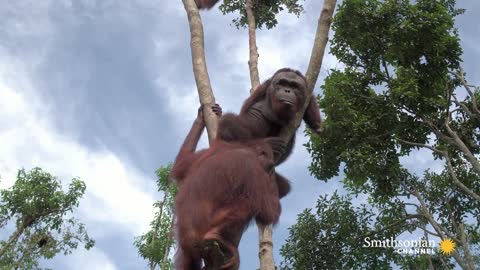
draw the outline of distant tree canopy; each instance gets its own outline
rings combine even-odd
[[[175,196],[177,192],[177,186],[168,179],[172,166],[171,164],[165,167],[161,167],[156,171],[158,191],[163,194],[162,200],[156,201],[153,206],[157,209],[153,219],[150,224],[150,230],[144,234],[135,238],[134,244],[138,250],[139,255],[148,262],[150,270],[159,269],[163,270],[174,269],[173,264],[171,260],[170,253],[175,244],[174,235],[174,222],[173,205]]]
[[[86,187],[84,182],[76,178],[72,179],[67,191],[62,190],[61,181],[39,168],[35,168],[27,172],[23,169],[19,170],[14,185],[8,189],[0,190],[0,226],[5,232],[13,228],[13,233],[5,240],[0,241],[0,269],[38,269],[40,259],[50,259],[59,253],[70,254],[82,242],[87,250],[94,246],[94,240],[88,236],[85,226],[76,219],[72,214],[79,204],[80,199],[84,194]]]
[[[290,233],[286,242],[281,248],[280,253],[284,258],[280,268],[284,270],[297,269],[391,269],[392,265],[397,265],[404,269],[428,269],[428,261],[424,258],[418,258],[411,256],[398,254],[392,247],[383,248],[363,247],[367,244],[364,240],[396,238],[403,230],[415,228],[404,222],[393,222],[386,227],[387,220],[391,218],[390,211],[397,212],[391,206],[383,209],[373,208],[369,205],[363,204],[356,206],[352,205],[352,196],[340,196],[336,192],[330,196],[321,196],[317,202],[316,209],[306,209],[298,216],[297,223],[290,228]],[[439,254],[431,258],[434,269],[450,269],[452,265],[443,265]]]
[[[278,22],[276,16],[282,11],[286,9],[288,12],[298,16],[304,11],[302,4],[299,3],[305,0],[253,0],[254,5],[253,10],[254,11],[257,28],[262,28],[264,25],[268,30],[276,26]],[[233,25],[239,28],[247,27],[248,23],[247,15],[245,7],[246,7],[246,0],[224,0],[219,8],[223,14],[239,12],[240,16],[232,21]]]
[[[480,151],[480,133],[479,88],[468,84],[460,66],[462,50],[454,23],[455,16],[463,13],[452,0],[435,1],[425,0],[414,1],[398,0],[377,1],[345,0],[339,7],[332,26],[335,33],[331,43],[331,53],[341,62],[341,68],[330,72],[323,86],[323,96],[318,100],[325,114],[325,130],[322,136],[312,136],[306,146],[313,158],[309,170],[317,178],[326,181],[338,175],[342,169],[345,177],[341,180],[348,192],[368,195],[368,205],[378,211],[373,213],[362,208],[345,205],[346,200],[335,196],[329,199],[320,198],[316,216],[309,210],[301,214],[296,225],[291,228],[291,235],[281,252],[289,264],[297,267],[285,269],[344,269],[356,264],[361,269],[365,266],[388,267],[390,261],[406,269],[432,269],[451,269],[453,261],[463,269],[474,269],[480,263],[480,164],[478,158]],[[396,257],[384,250],[380,257],[361,247],[349,234],[356,235],[358,243],[364,240],[360,236],[369,233],[380,238],[387,234],[394,237],[414,231],[426,239],[453,239],[457,246],[452,255],[420,255]],[[443,170],[433,170],[427,166],[414,169],[425,172],[420,177],[404,165],[413,154],[434,158],[440,164],[444,164]],[[330,249],[325,257],[339,267],[325,268],[310,250],[323,243],[343,249],[341,253]],[[333,219],[334,211],[336,207],[340,215]],[[363,218],[372,215],[370,221]],[[300,258],[300,254],[310,254]]]

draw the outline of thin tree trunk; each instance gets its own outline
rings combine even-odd
[[[162,202],[160,204],[160,211],[157,219],[155,223],[155,227],[153,235],[153,239],[150,239],[150,243],[147,244],[150,244],[154,241],[156,240],[158,232],[158,227],[160,226],[163,213],[163,207],[165,202],[166,196],[166,194],[164,194],[164,198]],[[150,270],[154,270],[157,264],[153,259],[151,260],[150,261]]]
[[[258,49],[256,45],[256,26],[255,15],[253,9],[253,0],[246,0],[246,10],[248,22],[249,50],[249,61],[248,61],[251,84],[251,88],[250,93],[252,93],[260,83],[258,68]],[[275,270],[275,265],[273,255],[273,251],[272,226],[265,226],[261,224],[257,224],[258,228],[259,238],[259,250],[260,270]]]
[[[171,218],[171,222],[168,237],[168,243],[170,243],[170,245],[166,250],[164,254],[164,257],[162,261],[162,265],[165,266],[168,259],[168,257],[172,242],[174,234],[175,215],[174,213],[173,213]]]
[[[320,72],[321,67],[325,50],[328,40],[328,36],[336,3],[336,0],[324,0],[324,1],[320,17],[318,21],[317,29],[314,43],[308,68],[305,76],[308,84],[307,93],[307,98],[303,107],[297,114],[294,121],[288,126],[282,129],[281,136],[285,141],[289,141],[292,136],[301,123],[303,115],[307,107]]]
[[[210,143],[214,140],[217,132],[218,118],[210,108],[211,106],[215,104],[215,99],[212,90],[207,69],[204,48],[204,38],[202,22],[197,6],[194,0],[182,0],[186,11],[187,12],[191,36],[191,43],[192,65],[199,96],[200,102],[203,106],[203,113]]]
[[[259,252],[260,266],[260,270],[275,270],[275,265],[273,255],[273,250],[272,227],[271,225],[267,226],[262,225],[257,223],[259,235]]]
[[[162,217],[163,213],[163,207],[165,206],[167,198],[167,191],[164,191],[164,196],[162,201],[160,204],[160,210],[157,222],[155,225],[154,236],[156,238],[158,233],[158,229],[161,224]],[[150,270],[154,270],[156,266],[156,264],[152,259],[150,266]],[[165,253],[168,253],[169,248],[166,247]]]
[[[249,40],[249,61],[248,61],[251,83],[252,88],[250,89],[251,94],[260,83],[258,67],[258,59],[259,55],[258,53],[258,49],[256,45],[256,24],[255,17],[253,9],[253,0],[246,0],[246,10],[248,22],[248,26],[249,32],[248,30]]]

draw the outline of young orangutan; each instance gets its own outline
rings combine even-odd
[[[263,225],[277,224],[281,210],[277,185],[275,181],[273,149],[278,152],[283,152],[285,146],[279,138],[269,138],[239,142],[228,142],[216,139],[208,149],[195,152],[196,146],[204,128],[203,116],[200,109],[198,116],[184,142],[176,159],[170,176],[178,183],[179,187],[175,202],[177,240],[179,245],[175,265],[177,270],[201,270],[202,261],[211,269],[230,269],[234,270],[239,268],[238,244],[243,233],[252,219]],[[227,253],[229,260],[223,262],[223,257],[219,258],[217,253]],[[213,106],[214,113],[220,114],[221,110],[218,106]],[[213,251],[218,243],[217,252]]]

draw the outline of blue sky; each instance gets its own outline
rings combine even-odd
[[[132,244],[133,237],[146,231],[154,211],[151,203],[160,198],[155,185],[155,169],[173,160],[196,114],[199,102],[192,71],[188,21],[181,1],[138,0],[134,1],[104,0],[19,0],[0,3],[0,122],[0,188],[11,186],[18,169],[39,166],[67,182],[76,175],[87,183],[87,192],[80,204],[78,215],[87,226],[90,234],[96,241],[96,247],[88,252],[80,248],[68,257],[59,256],[42,266],[57,269],[146,269],[146,262],[139,258]],[[230,26],[233,15],[223,16],[216,7],[210,11],[201,13],[204,26],[208,70],[216,99],[225,111],[237,112],[249,93],[247,32]],[[265,81],[276,69],[289,66],[304,71],[307,65],[322,1],[305,1],[305,13],[299,18],[281,13],[277,29],[257,32],[260,78]],[[274,247],[276,255],[297,215],[305,208],[314,206],[318,195],[331,193],[339,187],[337,179],[326,183],[313,179],[307,169],[310,159],[302,144],[305,140],[301,126],[293,155],[277,169],[292,181],[293,190],[282,202],[283,212],[279,223],[274,230]],[[479,23],[480,1],[458,1],[458,6],[468,10],[456,20],[464,51],[464,68],[470,83],[480,85],[480,34]],[[240,250],[242,270],[255,269],[258,265],[257,229],[252,225],[243,237]],[[419,152],[403,162],[413,170],[422,171],[425,167],[438,168],[431,160],[428,152]],[[328,69],[339,66],[334,57],[327,54],[315,92],[320,93],[319,87]],[[207,147],[207,142],[204,136],[199,147]]]

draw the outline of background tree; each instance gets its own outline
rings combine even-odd
[[[452,256],[461,269],[474,269],[478,260],[480,192],[479,139],[478,105],[479,89],[467,83],[460,65],[461,49],[457,32],[454,26],[454,18],[464,11],[455,8],[455,1],[448,0],[442,1],[366,1],[344,0],[339,8],[332,27],[335,31],[331,51],[344,66],[341,70],[332,70],[323,87],[324,95],[319,102],[326,115],[324,135],[320,137],[312,137],[307,147],[313,158],[310,170],[315,177],[326,181],[338,175],[341,168],[345,176],[342,182],[349,192],[368,194],[371,206],[382,210],[387,208],[386,217],[377,226],[384,228],[395,224],[400,232],[421,232],[438,240],[448,238],[453,239],[458,247]],[[401,160],[414,153],[418,155],[417,149],[427,149],[434,158],[446,166],[440,173],[426,169],[422,176],[418,176],[404,168]],[[405,258],[405,262],[426,261],[430,269],[436,264],[431,256],[419,256],[412,258]],[[451,257],[439,256],[443,266],[448,265]],[[337,260],[348,260],[348,255]],[[358,247],[356,252],[366,252]]]
[[[289,237],[281,249],[281,254],[284,258],[280,269],[392,269],[392,264],[402,269],[429,269],[430,265],[435,269],[453,269],[453,265],[438,254],[430,256],[425,255],[421,256],[400,255],[391,247],[383,248],[363,247],[365,238],[374,239],[394,239],[406,230],[414,230],[416,226],[415,221],[419,214],[411,215],[402,220],[398,220],[395,214],[399,212],[394,204],[380,209],[368,204],[362,204],[354,207],[351,195],[341,196],[336,192],[330,196],[322,196],[317,200],[316,210],[308,209],[304,210],[297,218],[297,223],[291,227]]]
[[[174,221],[173,204],[177,189],[175,184],[168,180],[168,179],[172,166],[171,164],[166,167],[161,167],[156,171],[158,191],[162,193],[163,197],[161,201],[157,201],[153,205],[157,210],[153,220],[150,224],[150,231],[142,235],[135,238],[134,244],[137,248],[140,256],[149,262],[149,266],[150,270],[159,269],[163,270],[174,269],[172,260],[171,262],[170,252],[175,243],[174,238]]]
[[[282,11],[286,10],[287,12],[297,16],[304,12],[303,5],[300,3],[305,1],[303,0],[254,0],[252,3],[252,9],[255,16],[255,28],[260,29],[265,26],[268,29],[274,28],[278,23],[276,16]],[[238,28],[243,28],[248,26],[247,4],[249,0],[224,0],[219,7],[220,11],[224,14],[239,12],[239,17],[233,19],[232,24]]]
[[[35,168],[27,172],[23,169],[18,171],[17,178],[13,186],[0,191],[0,227],[6,232],[13,228],[13,233],[5,240],[0,241],[0,269],[38,269],[40,259],[50,259],[59,253],[70,254],[82,242],[87,250],[94,246],[94,240],[88,236],[85,226],[72,216],[73,211],[77,208],[86,188],[85,183],[77,178],[72,179],[69,185],[68,191],[63,191],[60,180],[39,168]]]

